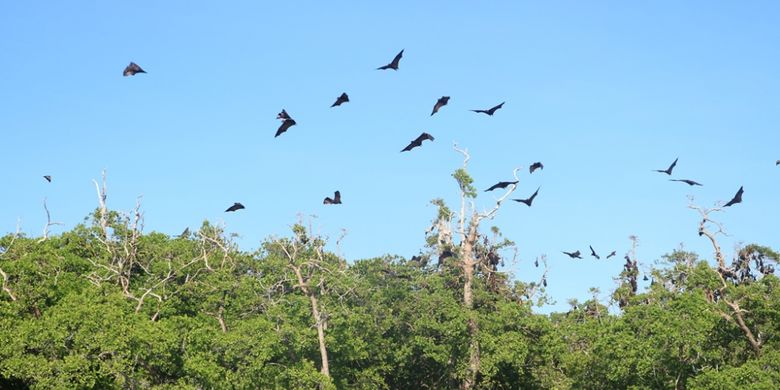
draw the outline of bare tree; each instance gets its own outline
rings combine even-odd
[[[38,242],[42,242],[48,239],[49,229],[51,226],[62,225],[64,224],[60,222],[52,222],[50,212],[47,206],[47,203],[46,198],[44,198],[43,205],[47,218],[47,222],[45,226],[44,225],[43,233],[42,237],[38,240]]]
[[[3,278],[1,287],[3,291],[7,294],[12,301],[18,300],[9,285],[9,277],[7,273],[0,267],[0,276]],[[16,230],[14,234],[11,239],[10,243],[5,247],[2,253],[3,256],[10,250],[14,243],[16,239],[20,236],[21,232],[21,224],[20,220],[17,220]]]

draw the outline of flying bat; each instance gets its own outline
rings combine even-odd
[[[47,182],[51,182],[52,181],[52,177],[49,175],[44,175],[43,177]]]
[[[425,132],[424,132],[414,140],[400,152],[411,151],[413,148],[421,146],[424,140],[428,140],[433,141],[434,137],[429,134]]]
[[[342,204],[340,191],[335,191],[334,196],[333,198],[328,197],[324,197],[323,204]]]
[[[485,192],[492,191],[499,188],[505,188],[510,185],[519,183],[516,181],[511,182],[505,181],[501,181],[496,184],[485,190]]]
[[[470,110],[476,113],[483,113],[492,116],[497,110],[502,108],[505,103],[506,102],[503,102],[489,109],[485,110]]]
[[[703,185],[695,181],[687,179],[670,179],[670,181],[674,181],[681,182],[688,184],[690,186],[701,186]]]
[[[340,106],[342,104],[350,101],[348,96],[346,93],[342,93],[337,99],[331,106],[332,107]]]
[[[533,201],[538,194],[540,187],[528,198],[526,199],[511,199],[513,200],[521,203],[525,203],[528,207],[531,207]]]
[[[450,98],[449,96],[441,96],[443,97],[439,98],[434,106],[432,111],[431,116],[438,112],[440,108],[446,105],[447,105],[448,101]]]
[[[240,209],[244,209],[246,207],[240,203],[236,202],[234,204],[224,211],[227,212],[232,212],[236,211]]]
[[[288,130],[288,129],[293,126],[297,124],[296,123],[293,119],[285,119],[280,126],[277,131],[275,135],[275,137],[277,137]]]
[[[123,76],[133,76],[138,73],[147,73],[140,66],[133,62],[129,62],[131,63],[125,68],[123,72]]]
[[[187,227],[179,236],[179,238],[186,238],[190,236],[190,229]]]
[[[381,67],[377,68],[377,70],[382,70],[389,69],[398,70],[399,64],[400,61],[403,56],[403,54],[404,50],[401,50],[394,58],[390,63]]]
[[[655,172],[666,173],[667,175],[671,175],[672,173],[672,171],[676,165],[678,160],[678,158],[676,158],[672,164],[665,170],[655,170]]]
[[[544,165],[540,162],[536,162],[532,164],[531,164],[529,168],[530,173],[532,174],[535,170],[544,168]]]
[[[780,160],[777,160],[776,162],[776,166],[779,165],[780,165]]]
[[[613,251],[605,258],[608,259],[616,255],[616,251]]]
[[[277,116],[276,119],[284,120],[288,119],[292,119],[286,111],[284,108]]]
[[[595,251],[592,247],[593,246],[589,246],[589,247],[591,251],[591,256],[596,258],[597,260],[601,258],[600,257]]]
[[[743,189],[742,185],[740,188],[732,199],[727,203],[722,207],[728,207],[738,203],[742,202]]]
[[[575,258],[582,259],[581,254],[579,250],[578,250],[574,252],[569,253],[571,252],[562,251],[562,253],[566,254],[568,256],[573,259]]]

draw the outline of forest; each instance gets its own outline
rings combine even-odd
[[[729,261],[717,243],[722,231],[713,213],[722,209],[696,208],[702,217],[698,236],[712,244],[712,258],[674,248],[647,274],[641,275],[634,252],[627,253],[617,289],[610,293],[614,311],[595,297],[582,303],[572,299],[568,312],[545,315],[533,311],[546,301],[546,272],[538,281],[521,281],[501,270],[516,244],[488,223],[515,188],[510,184],[491,210],[479,212],[471,201],[478,195],[465,163],[453,173],[462,202],[454,210],[441,199],[432,200],[437,209],[419,257],[387,256],[346,261],[330,249],[339,243],[315,233],[308,220],[297,221],[286,234],[267,238],[258,251],[242,251],[223,227],[207,222],[178,236],[144,232],[141,203],[128,213],[107,208],[105,176],[102,188],[95,182],[99,206],[79,226],[59,234],[49,234],[49,223],[40,237],[28,237],[18,231],[0,238],[0,388],[7,389],[257,389],[773,389],[780,388],[780,282],[773,272],[780,254],[760,243],[744,245]],[[651,278],[649,288],[639,291],[638,278]]]

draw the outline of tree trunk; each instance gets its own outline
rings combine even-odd
[[[330,377],[329,370],[329,363],[325,340],[324,331],[324,323],[322,320],[320,311],[319,311],[317,298],[311,293],[309,296],[311,302],[312,308],[312,313],[315,319],[318,336],[319,346],[321,357],[322,365],[321,369],[321,373],[327,377]]]
[[[468,233],[462,243],[461,252],[462,260],[462,267],[464,275],[463,303],[469,317],[467,325],[469,333],[469,362],[467,374],[461,386],[465,390],[472,389],[476,383],[476,378],[480,368],[481,360],[478,338],[478,326],[475,316],[473,298],[473,282],[476,260],[474,257],[474,247],[478,238],[477,232],[479,221],[478,213],[474,213],[469,224]]]

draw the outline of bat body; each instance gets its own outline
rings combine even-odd
[[[334,196],[333,198],[328,197],[324,197],[323,204],[342,204],[340,191],[335,191]]]
[[[238,202],[235,202],[234,204],[224,211],[227,212],[234,212],[238,210],[246,208],[245,207],[245,206]]]
[[[125,68],[123,72],[123,76],[127,77],[128,76],[133,76],[138,73],[147,73],[141,67],[133,62],[129,62],[131,63]]]
[[[581,254],[579,250],[578,250],[574,252],[569,252],[563,251],[561,252],[565,254],[568,256],[573,259],[575,258],[582,259]]]
[[[405,147],[401,152],[410,151],[414,148],[417,147],[421,146],[424,140],[428,140],[433,141],[434,137],[429,134],[425,132],[424,132],[414,140],[410,142],[410,144]]]
[[[284,108],[277,116],[276,119],[284,120],[288,119],[292,119],[286,111]]]
[[[340,106],[342,104],[346,102],[349,102],[349,98],[347,94],[343,92],[331,106],[332,107]]]
[[[742,185],[740,188],[732,199],[722,207],[729,207],[735,204],[743,202],[742,201],[743,189]]]
[[[394,58],[389,64],[377,68],[377,70],[384,70],[389,69],[398,70],[399,64],[400,61],[403,56],[403,54],[404,50],[401,50]]]
[[[503,102],[489,109],[485,110],[470,110],[476,113],[483,113],[492,116],[497,110],[502,108],[505,103],[506,102]]]
[[[529,166],[529,172],[532,174],[535,170],[544,168],[544,165],[540,162],[535,162]]]
[[[442,96],[442,97],[438,99],[434,106],[432,111],[431,116],[438,112],[440,108],[444,107],[443,106],[447,105],[450,98],[449,96]]]
[[[677,163],[678,159],[677,157],[672,164],[665,170],[654,170],[657,172],[662,173],[666,173],[667,175],[671,175],[673,170]]]
[[[509,186],[510,185],[516,184],[519,182],[517,181],[511,181],[513,182],[505,181],[501,181],[496,184],[485,190],[485,192],[492,191],[499,188],[505,188]]]
[[[513,200],[522,203],[526,204],[530,208],[535,198],[538,194],[540,187],[528,198],[526,199],[511,199]]]
[[[670,179],[670,181],[672,181],[681,182],[689,185],[690,186],[701,186],[703,185],[695,181],[687,179]]]
[[[593,246],[589,246],[591,252],[591,256],[596,258],[597,260],[601,258],[600,257],[595,251],[592,247]]]
[[[52,177],[49,175],[44,175],[43,177],[47,182],[51,182],[52,181]]]

